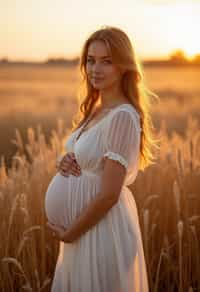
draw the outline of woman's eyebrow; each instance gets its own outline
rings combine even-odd
[[[103,56],[99,58],[103,59],[106,58],[110,58],[110,56]],[[88,57],[95,57],[92,55],[88,55]]]

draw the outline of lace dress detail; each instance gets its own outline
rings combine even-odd
[[[119,162],[120,163],[127,169],[128,165],[128,162],[120,155],[116,153],[112,152],[108,151],[110,152],[106,152],[108,153],[104,154],[104,157],[108,157],[108,158]]]
[[[110,118],[106,122],[103,138],[104,146],[104,151],[103,158],[107,157],[111,159],[115,160],[122,164],[127,170],[134,164],[136,165],[139,157],[140,135],[141,130],[138,116],[130,112],[127,112],[127,109],[122,109],[110,116]]]

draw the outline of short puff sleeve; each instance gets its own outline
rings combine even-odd
[[[108,120],[103,134],[104,146],[104,152],[103,157],[107,157],[111,159],[115,160],[122,164],[127,170],[129,166],[134,165],[138,159],[140,143],[140,131],[141,131],[139,119],[139,115],[133,112],[125,110],[121,110],[114,113]]]

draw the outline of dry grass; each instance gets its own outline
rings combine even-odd
[[[0,251],[1,263],[1,268],[0,291],[18,291],[19,287],[26,291],[48,291],[50,281],[53,269],[53,264],[55,264],[57,250],[54,243],[50,241],[44,227],[46,220],[44,212],[44,195],[48,184],[55,170],[55,160],[59,153],[61,153],[63,148],[62,143],[62,138],[67,135],[67,131],[64,132],[61,119],[59,120],[57,130],[52,132],[50,142],[50,146],[46,144],[45,138],[39,127],[37,129],[37,134],[32,128],[28,128],[27,134],[28,136],[28,142],[25,146],[18,130],[16,133],[15,143],[18,150],[12,161],[12,167],[6,171],[4,160],[3,158],[1,162],[0,177],[1,211],[0,215],[1,223],[1,238],[4,238],[4,243],[1,247]]]
[[[156,164],[146,169],[145,173],[139,172],[136,182],[131,187],[137,202],[139,213],[150,285],[152,292],[163,291],[170,292],[174,291],[185,292],[200,291],[200,215],[200,138],[198,110],[193,105],[199,105],[197,97],[198,85],[194,91],[194,95],[190,92],[191,86],[185,88],[185,97],[183,94],[182,105],[178,94],[173,86],[174,95],[163,85],[157,92],[162,90],[162,98],[160,104],[156,105],[153,115],[158,132],[158,136],[162,137]],[[58,154],[63,151],[63,144],[68,134],[65,123],[70,121],[69,115],[66,120],[57,119],[53,114],[52,119],[57,120],[57,126],[55,130],[51,130],[47,140],[43,131],[39,125],[35,129],[29,126],[25,131],[25,137],[21,134],[21,130],[16,130],[13,140],[17,151],[12,158],[11,168],[6,169],[5,160],[1,157],[0,180],[0,193],[1,209],[0,216],[1,224],[0,231],[2,242],[0,249],[0,291],[4,292],[29,291],[49,291],[58,252],[58,244],[54,242],[45,228],[44,197],[48,184],[55,171],[55,160]],[[22,71],[18,78],[23,81],[25,77]],[[48,90],[49,94],[56,95],[52,91],[53,85]],[[40,114],[46,114],[45,108],[41,109]],[[69,112],[75,108],[71,102]],[[53,84],[54,77],[48,76]],[[37,76],[38,80],[42,80],[42,76]],[[6,112],[6,100],[3,108]],[[192,103],[187,102],[189,96]],[[35,101],[35,110],[37,107],[37,101]],[[15,109],[17,114],[19,109]]]
[[[198,239],[200,232],[200,201],[199,197],[200,193],[199,183],[200,177],[200,137],[199,126],[192,120],[186,131],[186,138],[184,139],[175,132],[170,139],[163,128],[161,131],[162,141],[157,164],[148,168],[145,173],[139,173],[135,184],[131,188],[137,200],[143,232],[144,245],[151,287],[152,291],[188,291],[190,286],[193,287],[193,291],[200,291],[200,244]]]

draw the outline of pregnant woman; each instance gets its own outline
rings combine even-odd
[[[115,27],[103,27],[93,33],[85,42],[81,55],[80,64],[85,83],[86,95],[79,110],[83,116],[75,126],[67,140],[65,147],[67,153],[60,162],[58,171],[48,186],[45,198],[45,208],[48,220],[48,226],[55,239],[59,240],[60,247],[51,290],[53,292],[149,292],[147,273],[137,209],[134,197],[128,186],[134,183],[139,169],[143,170],[148,165],[154,162],[151,147],[156,145],[150,126],[151,119],[149,113],[150,104],[147,93],[141,85],[142,75],[134,55],[132,44],[126,33]]]

